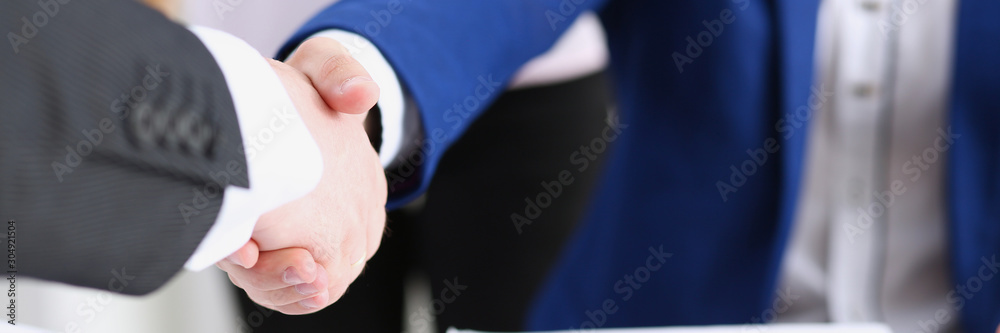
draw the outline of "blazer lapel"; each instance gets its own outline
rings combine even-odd
[[[778,36],[777,61],[780,72],[778,75],[780,87],[778,101],[780,114],[793,114],[797,108],[808,105],[808,100],[813,90],[814,50],[819,0],[775,0],[776,26],[775,32]],[[770,261],[776,266],[768,268],[774,285],[764,291],[766,295],[765,299],[772,297],[780,272],[781,259],[785,250],[798,201],[800,184],[802,180],[805,142],[809,135],[809,125],[802,128],[800,133],[791,137],[783,143],[785,148],[782,157],[782,181],[780,221],[778,240],[782,244],[775,247],[772,256],[779,260]]]
[[[1000,284],[996,257],[1000,249],[1000,138],[1000,23],[996,17],[1000,12],[1000,2],[993,0],[960,0],[958,10],[957,31],[950,108],[950,124],[954,142],[949,153],[948,178],[951,255],[954,292],[948,295],[949,301],[961,311],[961,319],[965,330],[972,332],[993,332],[1000,320]]]

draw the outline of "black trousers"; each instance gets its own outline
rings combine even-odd
[[[338,302],[320,312],[304,316],[287,316],[257,306],[240,291],[241,315],[252,332],[401,332],[406,323],[423,330],[434,315],[440,331],[450,326],[491,331],[523,331],[525,316],[534,297],[584,212],[601,168],[592,167],[581,173],[573,170],[574,180],[568,185],[555,185],[561,171],[578,167],[570,163],[570,156],[602,133],[611,103],[605,74],[600,73],[561,84],[507,92],[478,119],[444,156],[425,196],[414,205],[389,214],[386,234],[378,252],[367,265],[365,270]],[[415,269],[429,277],[433,299],[432,306],[403,314],[404,278]],[[526,219],[537,213],[525,200],[535,201],[541,193],[553,193],[562,190],[529,224],[512,217],[514,213]]]

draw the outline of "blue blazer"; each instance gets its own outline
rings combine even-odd
[[[528,322],[531,329],[554,329],[632,326],[758,323],[772,306],[778,276],[799,194],[813,80],[813,50],[818,0],[701,0],[695,1],[603,0],[344,0],[319,13],[291,39],[282,55],[313,33],[332,28],[354,31],[370,39],[385,55],[421,111],[426,137],[423,149],[409,156],[408,168],[389,172],[393,208],[424,191],[443,153],[503,90],[503,85],[524,62],[548,49],[580,12],[598,10],[607,30],[622,132],[608,158],[608,165],[588,214],[538,298]],[[953,132],[963,135],[948,152],[947,178],[950,255],[953,281],[957,286],[997,267],[984,264],[1000,252],[1000,24],[1000,2],[989,0],[961,0],[959,12],[949,117]],[[984,280],[980,291],[952,294],[950,298],[959,308],[964,329],[973,332],[992,332],[1000,321],[1000,281]],[[581,165],[567,161],[567,169],[575,173]],[[741,168],[745,177],[731,176],[734,168]]]

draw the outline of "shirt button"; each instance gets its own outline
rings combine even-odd
[[[852,93],[859,98],[869,98],[874,94],[876,89],[873,85],[866,83],[859,84],[855,84],[852,89]]]
[[[865,10],[869,12],[876,12],[880,10],[881,6],[881,5],[878,1],[872,0],[862,0],[860,3],[861,7]]]
[[[853,206],[860,206],[864,204],[864,197],[863,193],[864,183],[861,179],[856,177],[853,177],[848,180],[847,185],[848,185],[847,192],[848,199],[849,203]]]

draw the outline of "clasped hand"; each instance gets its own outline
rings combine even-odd
[[[324,165],[320,184],[309,194],[263,215],[257,222],[250,241],[227,259],[216,265],[226,271],[234,284],[245,290],[249,297],[259,304],[286,314],[305,314],[317,311],[331,304],[341,297],[379,246],[385,223],[386,183],[383,169],[363,127],[365,115],[378,99],[379,88],[364,69],[341,44],[331,39],[314,38],[304,42],[286,63],[270,60],[272,67],[279,76],[301,117],[320,149]]]

